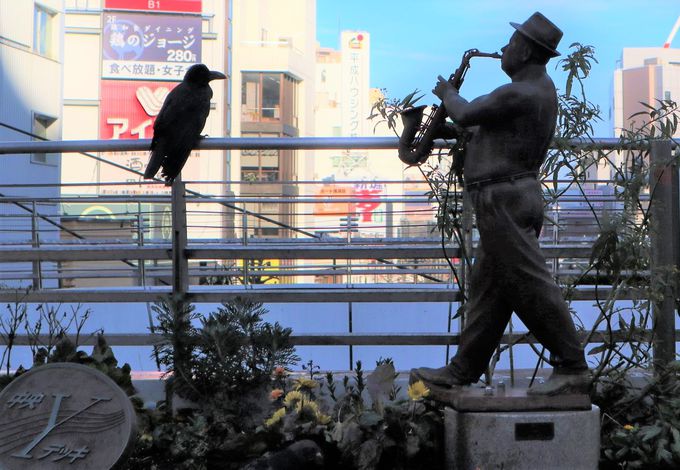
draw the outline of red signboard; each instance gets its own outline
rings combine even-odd
[[[169,82],[127,81],[117,80],[101,80],[100,128],[100,139],[138,139],[151,138],[153,134],[152,126],[166,96],[178,84]]]
[[[202,10],[202,0],[105,0],[104,5],[104,9],[123,10],[128,10],[156,12],[191,13],[201,14]]]
[[[109,80],[101,80],[100,129],[100,139],[150,139],[153,135],[153,124],[166,96],[178,83],[166,82]],[[101,155],[106,159],[137,172],[144,172],[148,161],[148,151],[143,151],[124,152],[109,152]],[[157,185],[132,185],[107,187],[103,190],[103,194],[149,194],[168,193],[168,188]],[[109,182],[114,181],[141,182],[144,178],[126,170],[109,165],[102,165],[99,171],[101,181]],[[200,151],[193,151],[182,173],[186,180],[200,180],[199,166],[194,159],[199,157]]]

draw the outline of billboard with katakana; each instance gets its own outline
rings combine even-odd
[[[201,17],[197,15],[180,15],[110,12],[103,13],[102,58],[102,79],[123,79],[181,81],[188,67],[201,61]]]
[[[147,139],[153,137],[152,126],[168,93],[178,84],[165,82],[149,82],[114,80],[102,80],[101,85],[100,118],[100,139]]]

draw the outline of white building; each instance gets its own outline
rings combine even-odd
[[[614,73],[612,118],[615,137],[619,137],[624,130],[638,130],[646,123],[650,121],[647,113],[651,110],[642,104],[642,102],[654,107],[658,107],[661,100],[672,100],[680,103],[680,48],[623,48],[622,57]],[[618,153],[616,163],[621,166],[625,153]],[[680,130],[674,136],[680,136]],[[641,112],[645,114],[635,115]]]
[[[632,114],[648,110],[642,103],[646,103],[652,106],[658,106],[657,100],[673,100],[680,103],[680,48],[624,48],[619,65],[614,74],[613,111],[613,123],[615,135],[620,136],[622,129],[630,129],[631,125],[637,128],[642,124],[643,118],[638,116],[631,119]]]
[[[334,184],[318,185],[310,189],[310,195],[321,197],[358,198],[357,204],[316,204],[310,224],[333,232],[334,228],[342,233],[339,225],[348,214],[355,214],[358,226],[358,236],[369,237],[397,236],[401,233],[398,227],[402,221],[393,217],[393,212],[403,213],[403,203],[383,202],[390,199],[397,200],[403,196],[405,188],[401,181],[409,175],[415,180],[422,180],[420,173],[415,169],[405,172],[405,165],[398,160],[396,150],[347,150],[316,152],[313,162],[314,168],[312,175],[315,181],[335,182]],[[368,119],[373,103],[382,96],[379,90],[370,88],[370,33],[366,31],[348,31],[341,31],[339,51],[329,48],[319,48],[317,52],[316,79],[317,86],[315,116],[318,135],[352,137],[379,136],[395,136],[384,123]],[[412,188],[415,195],[422,195],[426,189]],[[387,181],[400,181],[393,185]]]
[[[63,112],[64,116],[63,139],[139,139],[151,137],[153,122],[167,93],[180,82],[187,68],[195,63],[201,62],[228,75],[232,49],[228,41],[231,25],[231,0],[194,0],[182,2],[162,2],[160,11],[154,3],[114,0],[66,0]],[[63,191],[72,194],[122,195],[129,194],[168,194],[170,190],[162,185],[132,184],[126,186],[106,185],[106,183],[143,182],[142,176],[80,154],[69,154],[63,159],[62,180],[66,183],[88,183],[92,185]],[[182,173],[184,181],[224,181],[229,176],[227,151],[193,151]],[[213,137],[229,136],[230,106],[228,90],[231,78],[210,82],[214,93],[210,113],[203,134]],[[190,218],[190,237],[218,238],[230,230],[216,205],[192,204],[189,210],[194,211]],[[102,153],[99,157],[138,172],[143,172],[148,161],[148,151]],[[192,184],[187,187],[203,194],[224,194],[227,188],[221,184]],[[75,216],[92,208],[71,206],[67,209]],[[156,213],[166,209],[148,205],[143,210]],[[115,213],[121,207],[98,204]],[[161,229],[152,231],[151,237],[165,236]]]
[[[62,135],[62,85],[64,0],[0,0],[0,141],[17,141],[36,140],[30,134],[51,139],[60,139]],[[54,197],[59,195],[60,169],[60,154],[1,155],[2,169],[0,176],[0,185],[9,185],[0,187],[0,196]],[[32,241],[31,221],[32,203],[28,202],[21,207],[15,204],[0,204],[0,239],[4,241]],[[54,224],[59,224],[57,205],[53,203],[41,203],[36,206],[36,212],[41,215],[36,221],[43,232],[43,239],[59,239],[59,233]],[[22,188],[21,184],[41,183],[46,186]]]
[[[245,137],[298,137],[314,135],[314,77],[316,34],[316,0],[239,0],[234,2],[233,57],[233,74],[232,101],[234,105],[233,135]],[[310,152],[286,150],[233,151],[232,179],[248,182],[233,188],[233,192],[246,196],[275,197],[279,196],[296,197],[299,193],[297,181],[307,178],[311,164]],[[255,213],[262,213],[275,222],[249,216],[244,222],[246,235],[260,237],[294,237],[302,233],[290,228],[298,226],[300,208],[295,204],[283,204],[259,202],[246,204],[246,208]]]

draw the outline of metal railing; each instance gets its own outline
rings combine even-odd
[[[266,303],[311,302],[441,302],[458,303],[463,296],[444,256],[438,235],[428,235],[435,212],[426,197],[405,197],[396,190],[380,197],[385,216],[379,227],[383,236],[366,237],[354,232],[351,223],[314,225],[312,205],[322,203],[356,205],[376,202],[374,198],[300,195],[204,195],[185,188],[193,183],[176,180],[169,195],[140,196],[32,197],[0,196],[0,207],[12,206],[15,210],[0,214],[0,220],[22,221],[0,231],[0,264],[5,267],[0,283],[25,283],[29,288],[0,288],[0,302],[153,302],[173,295],[191,302],[225,302],[239,296]],[[556,276],[573,273],[574,266],[590,257],[594,232],[587,230],[574,239],[561,226],[588,213],[574,196],[564,195],[559,204],[546,208],[554,224],[540,240]],[[397,149],[397,138],[207,138],[200,141],[199,149]],[[677,263],[678,225],[677,167],[671,165],[667,178],[659,178],[654,193],[659,202],[651,212],[653,220],[670,220],[674,223],[657,225],[653,235],[653,272],[666,270]],[[449,331],[427,334],[361,334],[350,331],[344,334],[293,335],[297,345],[456,345],[459,336]],[[88,152],[147,150],[150,140],[104,141],[0,142],[0,154]],[[667,298],[655,311],[655,330],[650,332],[657,354],[671,360],[675,352],[674,301]],[[69,225],[68,213],[53,209],[82,204],[127,204],[135,207],[110,214],[90,217],[91,226]],[[152,334],[108,335],[113,345],[148,345],[157,340]],[[671,142],[651,142],[650,153],[654,161],[671,161]],[[592,148],[614,148],[618,139],[598,139],[594,141],[571,141],[571,145]],[[593,300],[596,288],[586,285],[578,287],[574,300]],[[604,194],[597,201],[602,204],[598,211],[618,210],[613,198]],[[461,247],[454,244],[445,247],[448,258],[462,259]],[[278,230],[287,237],[266,238],[264,229]],[[523,332],[505,335],[505,343],[523,337]],[[77,280],[99,283],[96,287],[79,286]],[[601,341],[602,334],[597,332],[590,341]],[[262,265],[265,260],[276,260],[277,265]],[[19,337],[16,344],[26,343],[29,338]],[[606,288],[598,287],[597,296],[606,293]],[[408,222],[416,213],[419,223]],[[394,221],[397,214],[407,222]],[[277,279],[276,285],[262,278]]]

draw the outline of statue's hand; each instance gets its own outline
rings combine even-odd
[[[432,92],[438,97],[443,101],[445,97],[449,92],[457,93],[457,91],[449,81],[444,78],[440,75],[438,77],[438,82]]]
[[[439,128],[436,134],[435,138],[439,138],[449,140],[457,138],[459,133],[455,126],[452,124],[444,122]]]

